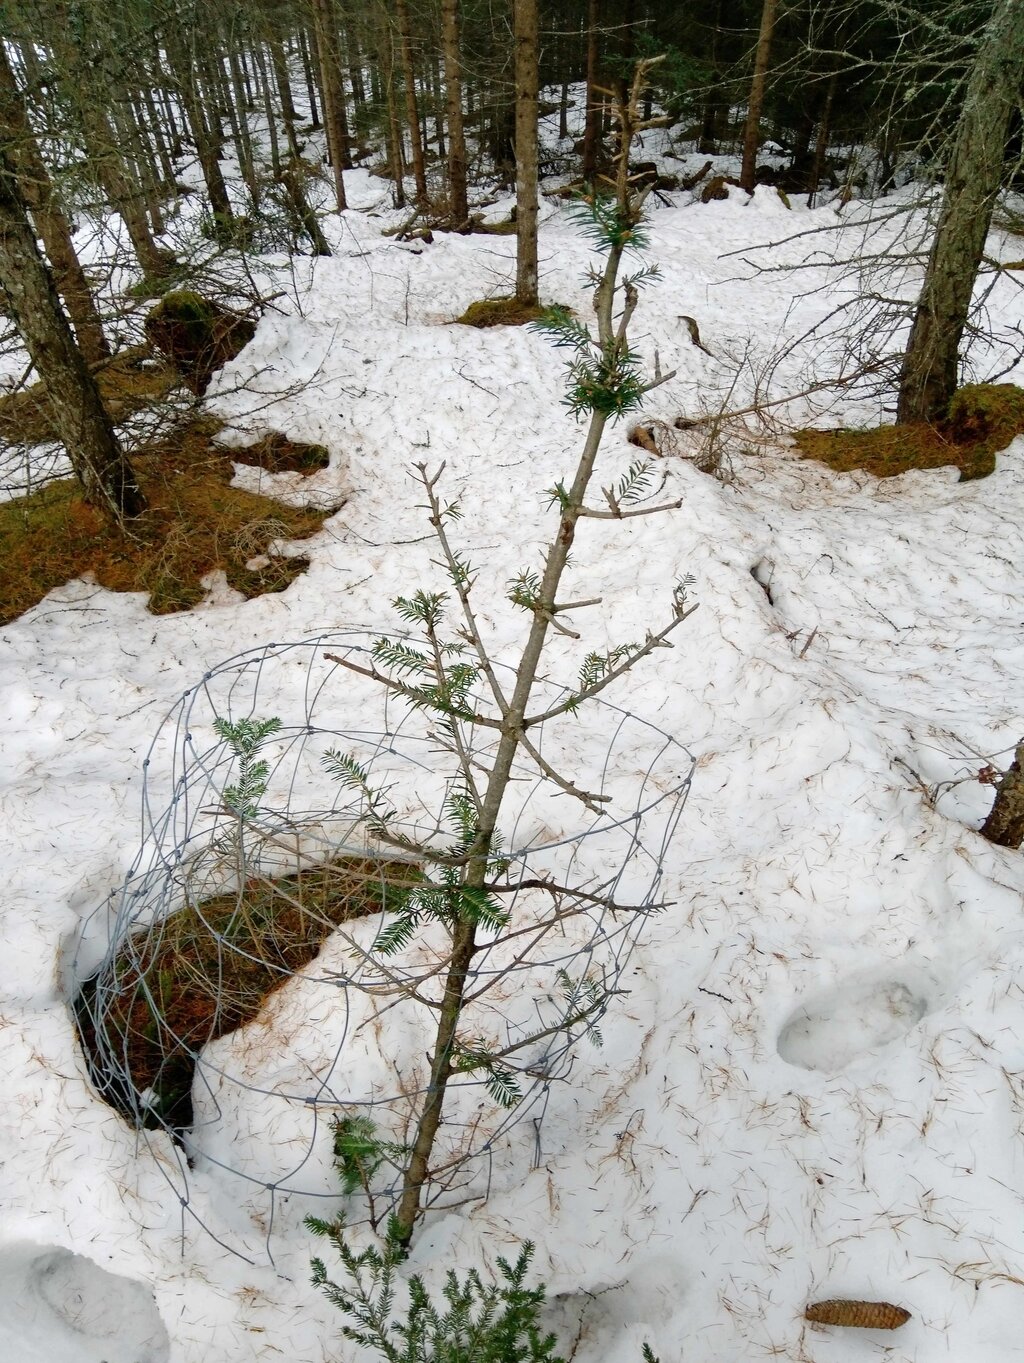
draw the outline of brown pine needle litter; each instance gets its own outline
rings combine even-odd
[[[232,486],[233,461],[259,464],[273,472],[291,468],[309,474],[326,464],[326,452],[319,446],[297,445],[276,434],[245,451],[226,450],[213,442],[221,423],[204,416],[181,423],[165,438],[130,455],[149,503],[149,511],[132,522],[125,536],[85,499],[73,478],[49,483],[29,495],[0,504],[0,624],[17,618],[55,588],[87,574],[107,590],[148,593],[148,609],[156,615],[186,610],[202,601],[206,593],[201,579],[222,569],[230,586],[248,598],[283,590],[310,565],[307,558],[271,552],[275,541],[305,539],[315,534],[335,508],[297,507]]]
[[[95,979],[85,985],[75,1007],[79,1035],[97,1086],[129,1119],[137,1109],[137,1095],[149,1091],[153,1101],[152,1118],[185,1129],[192,1124],[191,1091],[197,1055],[206,1044],[255,1020],[268,997],[312,964],[325,940],[342,924],[399,908],[422,877],[416,865],[358,856],[341,856],[280,876],[252,874],[236,890],[187,901],[155,929],[143,930],[122,944],[111,979],[106,978],[101,1038],[97,1037]],[[109,1073],[107,1056],[118,1056],[122,1072]]]

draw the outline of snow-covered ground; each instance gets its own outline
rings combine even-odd
[[[606,648],[665,623],[675,581],[690,573],[699,610],[608,697],[686,744],[697,760],[693,788],[666,855],[664,891],[672,906],[647,926],[598,1050],[581,1044],[570,1081],[551,1090],[541,1123],[518,1126],[492,1150],[489,1198],[427,1220],[410,1261],[432,1283],[532,1238],[562,1351],[583,1363],[637,1363],[645,1339],[664,1363],[968,1359],[997,1363],[1019,1358],[1024,1256],[1024,913],[1024,860],[976,834],[992,794],[972,777],[988,760],[1002,761],[1024,728],[1024,440],[999,456],[993,477],[961,484],[949,469],[886,480],[831,473],[752,432],[725,445],[729,481],[707,477],[679,454],[658,462],[659,501],[682,500],[680,510],[644,519],[583,522],[569,578],[573,597],[602,599],[575,620],[584,641],[554,640],[548,669],[570,684],[583,648]],[[562,355],[530,329],[475,330],[449,324],[473,299],[510,291],[514,238],[438,235],[431,246],[385,238],[381,182],[360,171],[347,176],[352,210],[328,223],[334,257],[302,262],[250,345],[217,380],[207,402],[249,440],[272,428],[328,446],[331,466],[307,480],[239,467],[238,481],[345,505],[302,550],[313,564],[284,594],[245,602],[217,583],[200,610],[153,618],[142,599],[71,582],[0,633],[3,736],[0,951],[0,1354],[23,1363],[192,1363],[355,1358],[336,1313],[307,1283],[313,1243],[300,1218],[323,1201],[284,1197],[268,1229],[265,1203],[201,1160],[179,1201],[179,1152],[160,1137],[144,1141],[92,1093],[74,1037],[70,964],[82,925],[124,877],[139,850],[141,762],[164,713],[211,668],[243,649],[339,629],[393,632],[396,594],[443,585],[410,464],[447,465],[442,488],[465,513],[453,533],[479,572],[478,618],[495,657],[513,663],[524,627],[503,586],[537,560],[554,521],[543,492],[573,468],[581,431],[562,407]],[[787,209],[771,188],[703,206],[682,193],[652,204],[650,252],[664,277],[644,293],[632,332],[639,352],[678,374],[650,396],[650,418],[693,416],[725,399],[743,406],[762,362],[841,302],[850,277],[752,271],[751,248],[842,221],[833,207]],[[547,200],[541,230],[542,295],[587,313],[587,245],[558,202]],[[806,1303],[832,1297],[894,1301],[914,1316],[896,1335],[805,1324]],[[276,1024],[282,1050],[251,1062],[266,1088],[310,1040],[285,988]],[[581,715],[574,781],[593,782],[608,722],[598,708]],[[815,337],[779,366],[775,392],[806,387],[826,343]],[[605,438],[597,481],[607,486],[638,456],[621,424]],[[238,1160],[287,1161],[268,1124],[240,1140]],[[758,257],[772,267],[812,257],[827,239],[801,236]],[[986,303],[995,325],[1020,322],[1019,292],[998,283]],[[874,398],[832,398],[827,420],[878,420]],[[309,1176],[313,1192],[331,1192],[325,1128]],[[874,249],[902,237],[904,218],[875,228]],[[352,689],[350,727],[378,724]],[[149,787],[166,797],[171,774],[155,764]],[[707,353],[692,345],[683,317],[696,318]],[[993,236],[989,252],[1021,253]]]

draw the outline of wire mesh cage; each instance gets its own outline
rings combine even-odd
[[[193,1197],[195,1178],[240,1182],[235,1201],[269,1237],[281,1198],[338,1197],[338,1171],[374,1223],[391,1208],[423,1095],[452,940],[442,905],[454,800],[466,769],[487,774],[496,731],[460,723],[458,754],[453,753],[450,725],[392,695],[370,676],[371,641],[358,633],[330,632],[239,654],[206,674],[165,717],[144,760],[141,849],[124,884],[85,924],[75,958],[77,1026],[94,1087],[147,1140],[161,1142],[161,1165],[183,1210],[227,1243],[232,1232]],[[456,1064],[424,1204],[429,1210],[483,1195],[494,1146],[569,1073],[576,1041],[597,1029],[648,915],[659,908],[664,861],[689,789],[694,760],[679,742],[625,710],[595,698],[579,714],[541,723],[530,738],[547,769],[585,782],[592,796],[584,806],[527,755],[516,758],[487,889],[502,913],[482,926],[470,968]],[[362,773],[363,789],[331,779],[341,761]],[[554,708],[569,693],[540,681],[536,694]],[[385,837],[372,802],[380,798],[392,812]],[[359,1158],[359,1136],[373,1131],[373,1157]],[[398,923],[417,929],[394,941]]]

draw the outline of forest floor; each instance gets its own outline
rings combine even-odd
[[[700,609],[606,698],[686,746],[697,762],[690,794],[660,853],[665,910],[646,924],[596,1048],[582,1042],[569,1078],[494,1139],[457,1205],[431,1213],[409,1262],[431,1285],[531,1239],[561,1352],[581,1363],[638,1363],[644,1340],[664,1363],[1017,1360],[1024,1261],[1023,858],[978,836],[993,794],[977,773],[1007,760],[1024,727],[1024,439],[995,454],[992,474],[963,482],[952,465],[883,478],[802,458],[788,430],[879,425],[889,399],[865,382],[817,388],[853,351],[847,326],[889,248],[924,226],[905,189],[884,204],[806,207],[763,188],[704,205],[692,192],[652,198],[649,251],[662,277],[643,292],[632,330],[642,361],[677,374],[651,394],[641,421],[657,434],[651,501],[682,503],[664,516],[584,522],[573,554],[572,596],[601,602],[573,619],[583,639],[554,638],[544,673],[571,687],[585,651],[608,649],[663,625],[681,577]],[[302,727],[310,695],[339,730],[382,732],[384,704],[308,651],[280,652],[236,692],[216,669],[241,653],[343,630],[362,642],[400,630],[392,599],[445,585],[411,465],[445,466],[442,495],[463,505],[451,533],[476,569],[478,622],[496,659],[514,665],[525,628],[505,585],[536,564],[555,523],[544,492],[572,469],[582,432],[564,408],[563,354],[530,327],[454,325],[472,302],[512,291],[515,238],[497,233],[397,242],[384,182],[359,170],[347,176],[351,211],[324,221],[334,256],[250,261],[272,303],[251,342],[213,381],[199,412],[217,421],[218,486],[284,503],[316,524],[284,525],[250,554],[309,561],[281,590],[251,599],[222,568],[207,571],[192,609],[153,615],[145,582],[113,592],[97,567],[61,582],[0,630],[5,902],[0,921],[0,1352],[23,1363],[315,1363],[366,1356],[340,1338],[341,1318],[309,1284],[308,1213],[339,1209],[328,1124],[303,1095],[325,1083],[338,1104],[363,1099],[421,1062],[425,1035],[340,1007],[337,980],[298,979],[273,993],[256,1022],[215,1042],[187,1154],[163,1131],[136,1132],[94,1092],[75,1036],[73,994],[107,946],[107,903],[139,860],[142,836],[181,795],[182,735],[161,722],[190,689],[188,745],[211,741],[219,703]],[[610,710],[597,706],[552,730],[545,749],[577,783],[630,777]],[[584,273],[594,256],[558,200],[543,201],[541,294],[590,316]],[[893,1334],[807,1323],[805,1306],[829,1297],[894,1302],[913,1317]],[[232,454],[276,432],[328,451],[327,467],[272,471]],[[511,836],[557,843],[587,822],[569,798],[524,811]],[[605,437],[596,481],[608,487],[640,456],[623,421]],[[994,333],[1021,324],[1020,292],[1006,275],[990,279],[986,320]],[[994,231],[987,256],[1017,261],[1022,241]],[[903,262],[885,286],[912,296],[920,276]],[[995,347],[973,351],[977,379],[1002,368]],[[34,469],[60,472],[60,456],[40,447]],[[802,391],[807,397],[764,409],[765,398]],[[509,217],[507,197],[487,208],[490,221]]]

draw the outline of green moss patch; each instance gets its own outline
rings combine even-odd
[[[237,355],[255,334],[255,322],[230,312],[191,290],[175,290],[164,295],[147,316],[145,326],[147,338],[178,370],[192,391],[200,395],[205,392],[214,372]]]
[[[199,603],[207,593],[200,580],[214,570],[223,570],[230,585],[248,597],[284,590],[309,564],[308,559],[271,553],[274,541],[303,539],[315,534],[331,511],[293,506],[231,486],[234,453],[216,445],[214,438],[221,425],[205,417],[181,425],[162,441],[131,455],[150,508],[132,523],[130,537],[119,533],[98,510],[87,503],[76,480],[54,482],[27,496],[0,504],[0,623],[14,619],[42,599],[50,590],[87,573],[109,590],[149,593],[149,609],[157,615],[185,610]]]
[[[499,326],[521,326],[537,320],[543,315],[545,308],[540,305],[523,305],[513,297],[503,297],[477,301],[471,304],[461,316],[456,319],[456,323],[481,328],[487,328]]]
[[[863,470],[880,478],[896,476],[911,470],[953,466],[959,469],[961,481],[987,476],[995,470],[995,455],[1024,431],[1024,390],[1012,384],[970,385],[958,390],[951,403],[947,419],[940,425],[921,423],[856,430],[800,430],[794,436],[802,456],[822,463],[839,472]]]
[[[347,856],[281,876],[251,876],[237,890],[189,901],[158,926],[127,940],[99,987],[97,979],[87,982],[75,1003],[78,1031],[94,1083],[107,1100],[131,1120],[142,1112],[145,1125],[187,1129],[193,1124],[191,1091],[197,1055],[205,1045],[255,1020],[268,997],[313,961],[327,937],[343,923],[399,908],[420,877],[416,868],[408,864]]]

